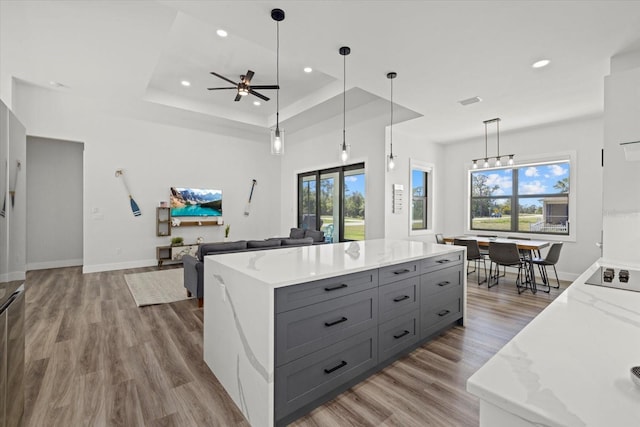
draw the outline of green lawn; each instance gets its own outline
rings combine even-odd
[[[472,228],[475,229],[510,231],[511,216],[504,215],[500,218],[480,217],[472,219]],[[543,218],[541,214],[521,214],[519,217],[519,229],[523,231],[529,231],[529,225],[539,221]]]
[[[344,235],[345,239],[352,240],[365,240],[365,223],[363,219],[357,218],[345,218],[345,226]],[[321,216],[322,222],[322,226],[323,230],[327,228],[325,227],[333,223],[333,216]]]

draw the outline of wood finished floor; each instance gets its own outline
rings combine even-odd
[[[26,283],[26,379],[25,426],[248,426],[247,422],[202,360],[203,313],[194,300],[137,308],[124,280],[124,274],[155,270],[150,268],[87,274],[83,275],[79,267],[28,272]],[[513,281],[508,278],[489,290],[474,283],[469,275],[467,327],[453,327],[430,342],[292,424],[298,426],[478,426],[479,402],[465,390],[466,380],[520,330],[562,292],[568,283],[548,294],[517,294]]]

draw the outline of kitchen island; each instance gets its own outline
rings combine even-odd
[[[464,321],[466,298],[465,249],[460,247],[402,240],[380,239],[358,242],[287,248],[211,256],[205,258],[204,338],[204,360],[252,426],[284,425],[340,393],[425,342],[444,329]]]
[[[504,427],[557,426],[640,426],[640,388],[633,383],[630,374],[631,367],[640,365],[640,292],[589,285],[594,274],[600,278],[600,267],[608,267],[638,270],[638,266],[625,265],[599,260],[581,275],[578,279],[468,380],[466,389],[480,399],[480,426]],[[640,283],[640,277],[632,277],[630,282]],[[637,276],[640,272],[632,271]]]

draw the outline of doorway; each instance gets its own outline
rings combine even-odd
[[[77,142],[28,136],[27,141],[27,260],[27,270],[33,270],[83,265],[83,158],[84,144]]]

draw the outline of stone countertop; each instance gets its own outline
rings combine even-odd
[[[547,426],[640,426],[640,387],[634,385],[630,377],[630,367],[640,366],[640,292],[627,291],[588,285],[584,283],[600,266],[633,269],[638,267],[599,260],[581,275],[578,279],[468,380],[467,390],[481,399],[531,423]]]
[[[377,268],[423,258],[457,252],[464,249],[458,246],[393,239],[374,239],[362,241],[286,248],[215,255],[205,257],[214,262],[260,281],[274,288]],[[347,250],[354,244],[360,248],[357,252]]]

